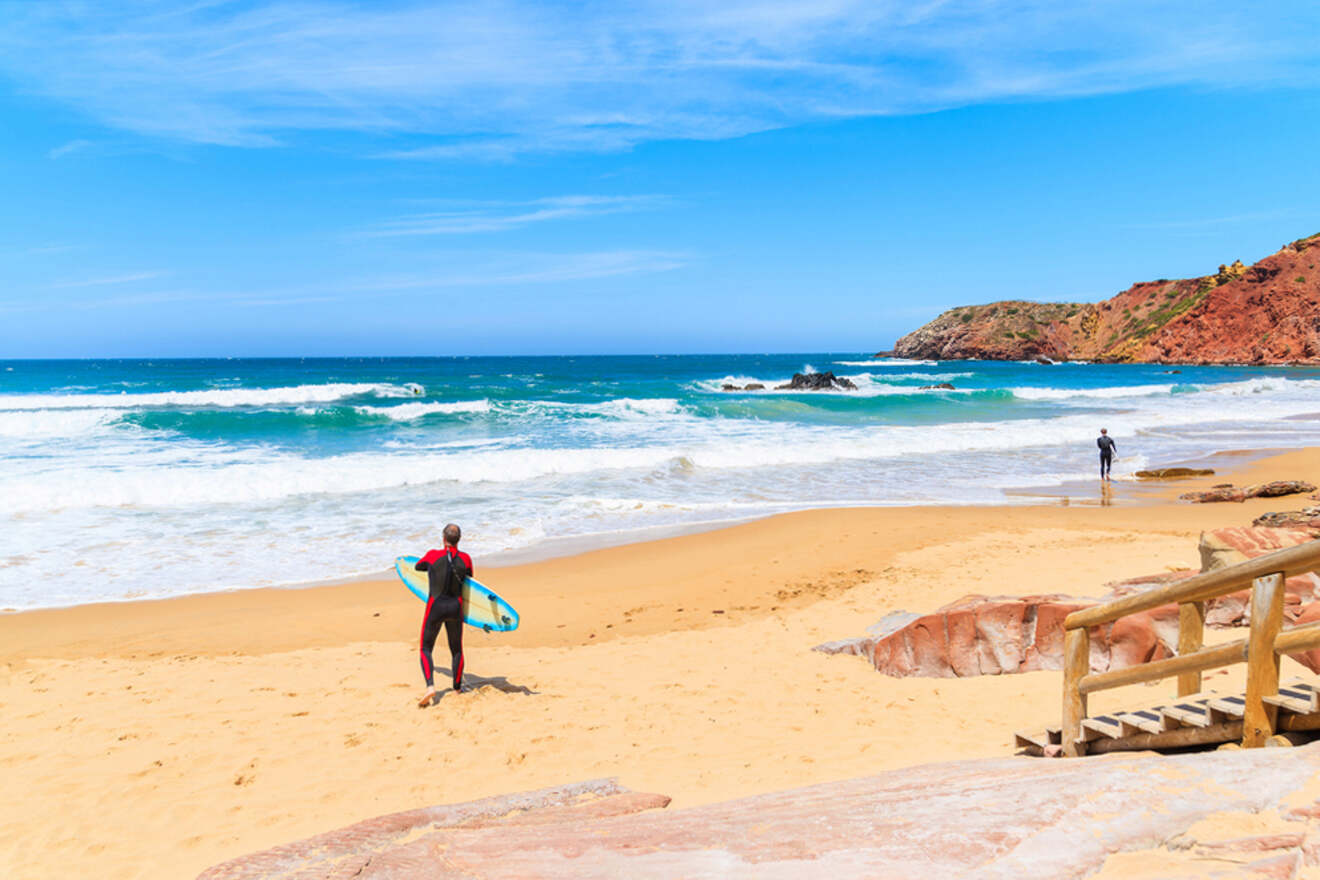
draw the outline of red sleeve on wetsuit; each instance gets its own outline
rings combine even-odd
[[[415,565],[415,570],[421,571],[425,571],[429,569],[430,565],[438,560],[444,555],[444,551],[435,549],[430,549]]]
[[[458,550],[458,555],[465,563],[469,573],[469,577],[475,575],[475,570],[471,558],[467,553]]]

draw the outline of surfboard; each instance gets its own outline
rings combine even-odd
[[[474,578],[468,578],[463,597],[464,621],[467,625],[489,632],[502,632],[516,630],[521,619],[515,609],[504,599]],[[416,571],[414,567],[420,557],[414,556],[401,556],[396,559],[395,569],[407,589],[424,602],[428,600],[429,594],[428,572]]]

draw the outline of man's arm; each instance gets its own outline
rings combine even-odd
[[[424,572],[429,570],[431,564],[435,562],[442,554],[440,550],[430,549],[414,566],[414,570]]]

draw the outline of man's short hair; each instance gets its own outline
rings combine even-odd
[[[461,531],[460,526],[450,523],[444,526],[442,534],[446,543],[456,546],[459,542],[461,538]]]
[[[1101,428],[1100,431],[1101,434],[1105,434],[1107,433],[1107,429],[1105,428]]]

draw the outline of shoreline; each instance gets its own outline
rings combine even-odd
[[[690,535],[703,534],[797,514],[842,510],[921,510],[1069,505],[1109,506],[1119,500],[1103,492],[1096,494],[1096,482],[1065,481],[1048,487],[1007,487],[1001,490],[1002,497],[995,503],[872,504],[846,507],[808,506],[771,514],[635,528],[570,536],[525,547],[509,549],[483,556],[483,570],[517,567],[576,557],[600,550],[639,545]],[[249,592],[309,590],[393,581],[395,576],[391,565],[376,571],[260,586],[227,587],[165,596],[129,596],[78,603],[27,608],[0,607],[0,633],[6,617],[96,607],[165,602]],[[1303,447],[1218,450],[1199,457],[1160,465],[1215,468],[1215,480],[1231,477],[1261,461],[1307,450]],[[1124,506],[1143,506],[1171,502],[1178,492],[1205,487],[1207,479],[1193,478],[1160,481],[1121,477],[1117,482]]]
[[[88,657],[108,653],[125,657],[158,657],[183,653],[210,655],[264,653],[394,639],[407,632],[420,606],[389,569],[379,574],[303,585],[224,590],[158,598],[136,598],[0,613],[0,662],[38,657]],[[800,531],[828,544],[841,519],[851,525],[844,537],[879,526],[921,533],[902,524],[912,518],[959,523],[968,529],[993,510],[995,519],[1034,528],[1054,518],[1113,509],[1151,512],[1165,507],[1187,512],[1178,517],[1213,528],[1247,509],[1279,507],[1281,499],[1254,499],[1243,504],[1190,505],[1174,501],[1177,494],[1228,479],[1245,484],[1263,481],[1291,468],[1302,471],[1313,457],[1320,460],[1320,447],[1269,454],[1269,450],[1240,450],[1214,455],[1251,458],[1235,469],[1210,476],[1162,481],[1120,480],[1117,490],[1095,484],[1081,500],[1065,494],[997,505],[929,505],[807,509],[653,539],[620,544],[511,565],[487,564],[478,557],[479,577],[487,579],[518,608],[525,620],[536,617],[543,599],[568,585],[577,571],[632,571],[638,560],[693,547],[708,568],[730,563],[726,557],[747,558],[747,551],[723,551],[725,542],[751,542],[763,553],[774,544],[754,537],[761,533],[783,534]],[[630,633],[652,633],[665,628],[653,620],[656,597],[666,595],[665,578],[653,574],[622,589],[623,575],[611,576],[596,590],[596,606],[616,617],[596,624],[594,616],[558,626],[562,633],[545,634],[528,627],[498,637],[517,646],[576,643],[617,637],[626,619]],[[719,623],[694,619],[689,614],[679,625],[702,627]],[[809,567],[800,563],[789,567],[806,577]],[[767,614],[781,610],[773,601],[765,603]],[[912,547],[924,544],[914,535]],[[493,636],[474,632],[473,638]]]

